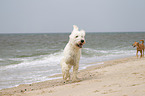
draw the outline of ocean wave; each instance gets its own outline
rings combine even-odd
[[[24,58],[35,57],[43,55],[47,55],[49,53],[34,53],[36,54],[24,55],[17,55],[16,58]]]
[[[60,51],[55,53],[47,55],[42,55],[35,57],[20,58],[10,58],[10,60],[17,61],[21,61],[21,63],[11,64],[12,65],[3,66],[2,70],[4,70],[9,68],[13,69],[11,68],[20,68],[29,67],[38,66],[36,67],[43,66],[54,66],[58,65],[62,57],[62,51]]]
[[[63,56],[62,54],[63,52],[61,49],[61,51],[53,53],[54,54],[42,55],[30,57],[16,58],[9,58],[8,62],[9,61],[13,61],[12,63],[5,66],[0,66],[4,68],[1,69],[4,70],[10,68],[19,68],[26,67],[30,66],[28,67],[38,66],[36,67],[43,66],[55,66],[59,65],[60,61]],[[97,49],[87,48],[83,48],[82,50],[82,54],[81,61],[82,63],[86,63],[83,61],[87,61],[91,62],[92,60],[95,61],[97,57],[98,58],[102,58],[106,56],[115,56],[127,54],[132,55],[130,54],[135,54],[134,50],[120,50],[122,49],[114,50],[103,50]]]
[[[2,57],[1,59],[0,57],[0,61],[3,61]]]
[[[127,50],[127,48],[125,49],[116,49],[112,50],[114,49],[111,50],[107,49],[109,50],[98,49],[88,48],[84,48],[82,51],[82,56],[80,60],[81,65],[82,64],[96,62],[100,62],[108,60],[111,60],[124,57],[131,56],[135,55],[135,50]]]
[[[99,57],[100,56],[112,55],[116,55],[119,54],[117,55],[122,54],[130,54],[134,53],[134,50],[129,50],[121,49],[115,50],[117,49],[112,50],[114,49],[110,50],[108,50],[104,49],[106,50],[96,49],[88,48],[84,48],[82,52],[83,52],[84,56],[90,56],[88,57],[92,56],[91,57],[95,56]]]

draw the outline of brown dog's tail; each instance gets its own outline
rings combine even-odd
[[[142,41],[142,44],[144,44],[144,40],[143,39],[139,41]]]

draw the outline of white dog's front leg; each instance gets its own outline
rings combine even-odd
[[[63,79],[67,81],[68,80],[70,80],[70,75],[69,70],[66,70],[63,74]]]
[[[77,77],[78,70],[79,66],[79,64],[77,64],[73,66],[73,74],[72,81],[76,82],[80,81]]]
[[[70,80],[70,75],[69,70],[70,70],[72,66],[68,64],[67,64],[64,62],[61,64],[62,70],[63,79],[67,81],[68,80]]]

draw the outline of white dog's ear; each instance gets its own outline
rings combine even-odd
[[[84,30],[80,30],[80,32],[82,32],[85,36],[85,31]]]
[[[75,25],[73,25],[74,30],[73,28],[74,31],[78,31],[78,27]]]

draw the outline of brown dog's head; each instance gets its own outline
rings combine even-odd
[[[139,46],[139,42],[134,42],[135,43],[131,45],[134,47]]]

